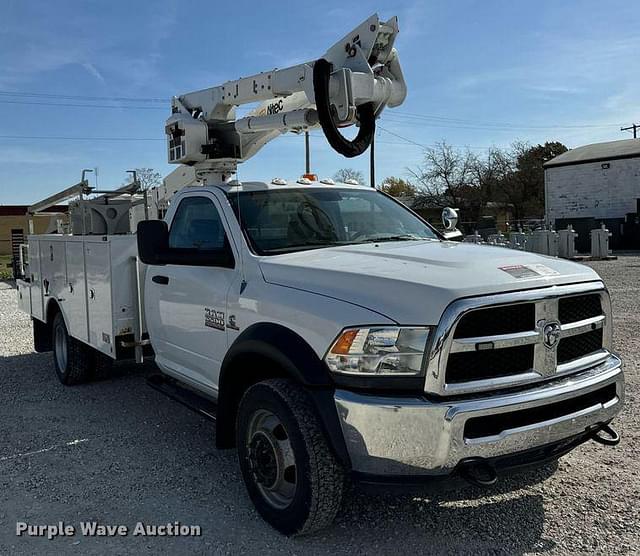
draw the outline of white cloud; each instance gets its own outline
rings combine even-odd
[[[99,81],[103,83],[105,82],[105,80],[101,73],[98,70],[92,63],[86,62],[82,64],[82,67],[86,70]]]

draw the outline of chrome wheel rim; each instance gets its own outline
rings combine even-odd
[[[67,340],[65,331],[62,326],[57,326],[55,332],[54,340],[55,348],[55,355],[57,364],[60,371],[65,372],[67,367]]]
[[[246,442],[249,466],[252,477],[259,490],[266,501],[275,508],[284,509],[290,505],[295,495],[297,483],[297,468],[293,450],[288,432],[279,418],[269,410],[261,409],[254,413],[249,424]]]

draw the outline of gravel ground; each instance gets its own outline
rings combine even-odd
[[[607,282],[614,302],[616,348],[626,360],[627,403],[615,423],[624,441],[613,450],[589,442],[562,459],[553,475],[554,466],[497,485],[490,491],[470,488],[432,496],[370,496],[355,491],[346,501],[333,528],[311,537],[288,540],[270,529],[256,514],[244,491],[233,451],[215,451],[213,425],[147,386],[144,379],[153,367],[122,366],[113,379],[71,388],[62,387],[55,377],[50,354],[34,354],[29,319],[16,310],[15,292],[7,282],[0,285],[0,554],[19,553],[91,554],[112,553],[289,553],[293,554],[422,553],[558,554],[595,552],[608,553],[637,553],[640,549],[640,483],[638,414],[634,405],[640,389],[638,378],[640,347],[640,256],[622,256],[616,261],[591,263]],[[62,521],[74,525],[91,520],[133,527],[137,521],[156,524],[178,521],[203,528],[201,537],[59,537],[51,541],[39,538],[18,538],[15,533],[16,521],[48,525]]]

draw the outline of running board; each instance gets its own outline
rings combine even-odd
[[[214,402],[202,397],[192,390],[186,387],[182,386],[176,381],[161,374],[155,374],[148,377],[147,384],[156,390],[212,421],[216,421],[216,405]]]

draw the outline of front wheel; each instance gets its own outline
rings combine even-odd
[[[69,335],[61,312],[55,315],[52,327],[52,340],[54,365],[56,373],[61,383],[65,385],[71,385],[83,383],[88,380],[95,361],[95,356],[92,348]]]
[[[308,395],[303,388],[286,379],[271,379],[256,384],[249,388],[242,398],[238,412],[236,431],[239,463],[247,490],[258,512],[273,527],[285,535],[307,534],[330,525],[340,506],[344,481],[343,470],[330,450],[318,419],[313,411]]]

